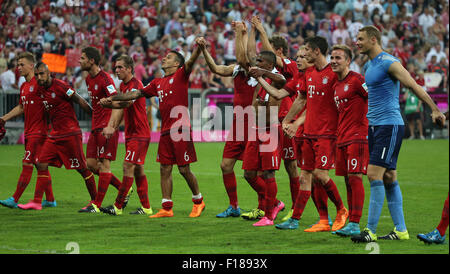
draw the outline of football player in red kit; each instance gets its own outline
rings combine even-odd
[[[80,129],[73,105],[74,101],[88,114],[92,114],[92,109],[88,103],[81,97],[65,82],[51,77],[47,64],[41,62],[35,65],[35,74],[40,90],[44,106],[49,116],[52,127],[52,129],[44,143],[40,153],[36,159],[37,163],[36,165],[38,172],[36,188],[33,200],[26,204],[19,204],[18,207],[22,209],[27,209],[42,210],[41,204],[43,193],[48,186],[49,182],[48,169],[48,165],[59,167],[64,165],[66,169],[74,169],[81,174],[85,181],[91,200],[95,199],[97,192],[93,174],[87,167],[82,145],[82,133]]]
[[[263,226],[274,225],[273,221],[277,216],[278,212],[284,209],[284,204],[277,199],[277,185],[275,173],[280,168],[282,143],[281,140],[281,126],[278,120],[279,108],[280,101],[269,94],[258,84],[256,87],[252,104],[256,115],[255,124],[251,125],[255,130],[251,131],[244,153],[242,169],[244,169],[244,176],[249,183],[262,179],[264,188],[263,200],[260,196],[259,199],[258,211],[263,207],[264,214],[262,218],[257,222],[252,225],[257,226]],[[271,51],[262,51],[256,54],[256,27],[252,23],[252,30],[249,35],[247,46],[247,55],[250,63],[246,67],[255,82],[257,77],[264,78],[272,85],[276,88],[282,87],[286,82],[285,77],[276,70],[276,55]],[[261,177],[257,173],[262,173]],[[247,219],[253,219],[248,216]]]
[[[99,208],[103,212],[114,215],[118,215],[122,214],[122,210],[125,202],[126,196],[130,189],[134,178],[136,179],[137,191],[142,206],[129,214],[144,214],[151,215],[153,212],[150,206],[148,194],[148,183],[147,178],[144,172],[144,164],[150,140],[150,129],[147,117],[146,108],[146,101],[144,96],[134,101],[114,101],[109,105],[102,105],[106,107],[114,108],[109,123],[103,130],[103,135],[108,139],[114,135],[118,128],[123,117],[125,121],[125,142],[126,153],[123,165],[124,174],[122,184],[114,204],[103,209],[100,208],[103,197],[98,197],[94,203],[97,208],[93,208],[97,213]],[[123,55],[116,60],[115,67],[115,71],[119,79],[122,80],[120,87],[121,93],[125,93],[143,88],[142,83],[134,77],[134,60],[129,56]]]
[[[22,171],[18,181],[16,189],[12,197],[5,200],[0,200],[0,204],[12,208],[17,208],[18,202],[29,183],[31,179],[33,171],[33,167],[36,163],[36,159],[39,154],[43,144],[47,136],[47,123],[48,119],[45,115],[45,110],[38,89],[38,85],[34,73],[35,56],[29,52],[24,52],[19,55],[17,59],[18,70],[22,77],[23,75],[26,81],[20,86],[20,95],[19,104],[8,113],[0,118],[0,127],[2,127],[6,121],[23,114],[24,118],[25,152],[22,162]],[[55,207],[56,205],[52,191],[50,174],[48,173],[49,182],[48,187],[45,191],[47,199],[42,202],[42,206],[47,207]]]
[[[283,129],[288,132],[288,128],[295,116],[307,105],[306,115],[304,125],[304,137],[302,148],[302,170],[300,190],[296,200],[292,217],[285,222],[275,226],[281,229],[297,229],[299,220],[310,196],[314,175],[315,181],[315,191],[320,188],[324,190],[316,193],[324,193],[315,197],[315,204],[320,216],[319,222],[306,230],[306,232],[335,231],[343,227],[348,216],[348,211],[344,206],[336,185],[329,176],[329,169],[334,168],[335,150],[338,116],[334,98],[333,84],[338,79],[327,62],[325,57],[328,47],[326,40],[322,37],[316,36],[305,39],[305,56],[307,61],[315,64],[312,68],[307,70],[300,86],[303,88],[283,121]],[[259,81],[268,92],[277,96],[287,96],[296,92],[297,90],[275,89],[266,83]],[[329,226],[327,202],[328,197],[332,200],[336,207],[337,213],[333,227]]]
[[[101,98],[109,97],[117,94],[114,83],[110,75],[99,67],[101,59],[100,51],[94,47],[85,47],[82,51],[79,61],[81,70],[89,72],[85,80],[92,106],[92,120],[91,133],[89,137],[86,149],[87,167],[95,174],[99,176],[98,183],[99,189],[103,190],[107,185],[111,184],[118,190],[121,183],[119,179],[112,173],[110,168],[111,162],[115,160],[118,143],[118,138],[119,134],[117,130],[108,140],[102,134],[102,130],[106,127],[111,115],[111,109],[101,107],[98,103]],[[79,212],[89,212],[86,207]],[[88,206],[92,204],[91,200]]]
[[[257,16],[253,16],[251,22],[255,25],[255,29],[259,32],[262,45],[262,50],[268,50],[274,52],[277,57],[276,69],[286,78],[286,83],[297,78],[299,74],[299,70],[295,61],[287,58],[288,50],[288,43],[285,37],[279,36],[274,36],[269,39],[259,17]],[[282,158],[284,162],[285,169],[288,174],[292,201],[292,209],[297,196],[300,184],[299,177],[299,173],[297,169],[297,153],[295,139],[284,134],[280,137],[282,144]],[[278,117],[281,123],[291,107],[294,97],[288,96],[281,99]],[[291,217],[293,210],[290,211],[283,219]],[[284,207],[284,205],[279,205],[280,207]]]
[[[215,216],[221,218],[232,217],[237,217],[241,215],[241,210],[238,204],[237,189],[237,183],[234,171],[234,167],[237,161],[243,159],[244,152],[248,139],[249,122],[253,117],[253,112],[250,108],[253,98],[256,83],[250,81],[250,77],[244,67],[247,62],[247,58],[245,54],[245,48],[242,40],[244,39],[242,34],[237,34],[235,42],[236,44],[236,52],[237,64],[225,65],[217,65],[207,49],[206,40],[202,37],[198,38],[196,41],[201,50],[210,69],[214,73],[224,77],[233,77],[234,86],[233,109],[233,123],[226,141],[222,157],[221,167],[223,180],[226,191],[229,198],[229,207],[225,210]],[[263,188],[256,185],[251,185],[256,192],[263,192]],[[236,23],[231,24],[236,32]]]
[[[337,235],[344,236],[360,235],[360,229],[359,224],[362,212],[365,196],[363,182],[363,175],[367,174],[367,167],[369,159],[369,152],[367,135],[368,133],[368,120],[366,116],[368,108],[368,94],[363,76],[349,69],[352,58],[352,52],[350,48],[344,45],[335,45],[332,47],[330,64],[332,69],[336,74],[338,78],[334,87],[334,98],[339,114],[336,146],[336,167],[335,171],[337,176],[344,176],[347,190],[347,198],[349,210],[349,223],[343,228],[336,231]]]
[[[199,47],[196,47],[188,60],[185,62],[183,55],[176,51],[170,51],[162,60],[162,68],[165,74],[163,78],[155,78],[152,82],[142,89],[136,90],[110,97],[104,102],[106,104],[111,101],[126,101],[135,100],[141,97],[149,97],[158,96],[162,123],[160,140],[158,148],[157,160],[160,164],[162,197],[162,209],[155,214],[150,216],[150,218],[168,217],[173,217],[172,184],[172,171],[173,165],[177,165],[180,173],[186,181],[192,193],[192,200],[194,204],[189,217],[199,217],[204,209],[205,205],[202,194],[200,192],[197,179],[190,169],[190,164],[197,161],[195,149],[193,141],[188,111],[188,80],[194,64],[200,53]]]

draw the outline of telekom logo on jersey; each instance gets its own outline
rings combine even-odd
[[[279,135],[278,106],[269,106],[269,116],[266,107],[262,106],[257,108],[258,121],[256,121],[256,115],[254,106],[248,106],[244,108],[241,106],[225,106],[225,114],[220,108],[213,106],[209,106],[200,111],[198,108],[193,108],[192,115],[192,128],[201,128],[201,135],[195,135],[191,137],[189,127],[185,126],[190,124],[190,119],[189,110],[183,106],[177,106],[171,109],[170,118],[179,118],[173,125],[170,134],[173,141],[179,141],[181,140],[188,141],[192,138],[195,141],[207,140],[211,138],[211,131],[223,128],[222,127],[223,116],[227,125],[232,125],[235,118],[235,128],[230,130],[228,135],[225,139],[219,141],[244,141],[246,135],[248,141],[254,141],[259,140],[262,144],[260,146],[260,152],[272,152],[278,147]],[[197,98],[193,98],[193,105],[201,105],[201,100]],[[271,121],[266,121],[268,116]],[[211,114],[215,115],[213,120]],[[203,124],[202,120],[207,120]]]
[[[310,98],[312,98],[315,90],[315,86],[313,85],[309,85],[308,88],[308,93]]]

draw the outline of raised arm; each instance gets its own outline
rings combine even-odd
[[[186,73],[190,73],[192,71],[194,64],[199,56],[201,52],[198,46],[195,46],[193,51],[190,57],[185,63],[185,69]]]
[[[255,66],[256,64],[256,58],[257,54],[256,49],[256,33],[257,31],[254,25],[252,23],[252,27],[250,32],[248,36],[247,52],[247,56],[251,66]]]
[[[412,91],[419,99],[425,103],[430,107],[432,111],[431,115],[433,123],[441,124],[445,124],[445,117],[443,113],[439,109],[432,99],[424,89],[419,85],[417,83],[411,76],[409,72],[398,62],[395,62],[390,65],[388,73],[400,81],[401,84]]]
[[[247,36],[247,32],[246,28],[245,23],[241,22],[232,22],[232,25],[235,31],[236,38],[235,39],[235,44],[236,58],[237,62],[240,66],[246,70],[248,70],[249,66],[249,62],[247,56],[247,49],[245,46],[245,41],[248,40]]]
[[[263,26],[259,17],[257,16],[253,16],[251,20],[252,24],[259,33],[262,46],[262,50],[269,51],[270,51],[276,54],[275,50],[272,46],[270,42],[269,38]],[[276,62],[278,67],[283,67],[283,62],[281,58],[277,54],[276,57]]]
[[[195,40],[198,46],[203,54],[205,58],[205,60],[209,68],[212,72],[221,76],[227,77],[228,76],[232,76],[234,67],[234,65],[224,66],[226,65],[217,65],[212,57],[206,47],[207,43],[205,39],[203,37],[199,37]]]

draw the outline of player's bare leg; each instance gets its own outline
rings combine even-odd
[[[169,217],[173,217],[173,202],[171,198],[173,188],[173,184],[172,173],[173,165],[160,164],[160,182],[162,194],[162,209],[158,212],[149,218]]]
[[[193,195],[197,195],[200,194],[199,189],[198,183],[197,179],[190,169],[190,165],[186,165],[184,166],[178,166],[179,171],[180,173],[185,179],[188,185],[191,190]]]
[[[193,195],[192,196],[192,200],[194,204],[191,212],[189,216],[192,217],[199,217],[201,213],[204,209],[205,207],[205,203],[203,202],[203,198],[200,192],[197,179],[195,175],[192,172],[189,164],[182,166],[178,166],[178,167],[180,173],[185,179]]]
[[[96,175],[100,174],[99,173],[100,165],[100,161],[97,160],[99,159],[91,158],[87,158],[86,161],[87,166],[90,171]]]
[[[160,180],[162,194],[162,198],[165,199],[171,200],[172,190],[173,192],[173,185],[172,172],[173,166],[171,165],[165,165],[161,164],[160,167],[160,172],[161,182]]]

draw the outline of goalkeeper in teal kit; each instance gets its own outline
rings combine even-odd
[[[375,26],[367,26],[360,29],[357,38],[357,46],[362,54],[368,55],[369,59],[365,66],[365,79],[368,90],[368,109],[369,131],[368,136],[370,157],[367,174],[370,184],[370,197],[367,226],[360,234],[350,238],[355,242],[372,242],[378,239],[389,240],[408,240],[409,236],[404,219],[402,194],[397,177],[396,166],[404,132],[404,123],[401,115],[399,103],[399,95],[400,83],[411,90],[416,96],[430,107],[432,111],[431,116],[434,123],[444,124],[445,118],[431,98],[415,81],[401,64],[398,59],[382,50],[381,45],[381,33]],[[392,232],[384,236],[376,237],[376,231],[385,197],[387,201],[391,217],[395,226]]]

